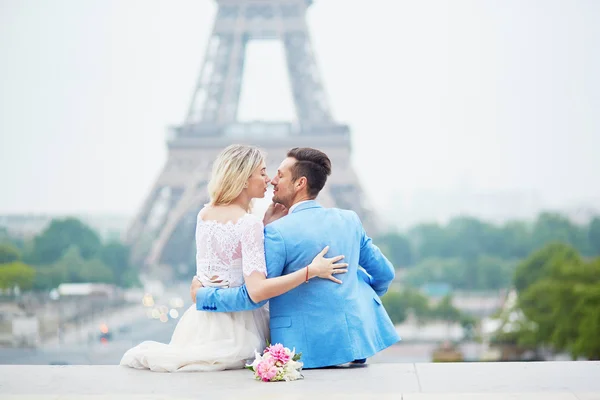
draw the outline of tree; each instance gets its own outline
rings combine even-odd
[[[431,309],[430,313],[432,319],[439,319],[446,322],[449,329],[452,323],[460,323],[465,337],[472,339],[474,327],[476,322],[474,318],[462,312],[453,305],[453,300],[451,295],[446,295],[440,300],[436,306]]]
[[[78,247],[74,246],[70,246],[63,254],[59,260],[54,263],[54,267],[66,271],[66,280],[59,283],[80,283],[85,281],[81,279],[81,273],[86,267],[86,263],[82,256]]]
[[[55,267],[67,271],[66,282],[73,283],[115,283],[115,278],[112,270],[108,267],[99,259],[85,260],[81,255],[77,247],[71,246],[65,253],[56,263]]]
[[[521,278],[518,300],[518,306],[528,321],[533,322],[533,328],[524,333],[529,337],[533,335],[534,343],[551,346],[558,351],[569,351],[573,357],[583,356],[592,359],[600,359],[600,297],[600,258],[585,263],[573,248],[563,245],[550,245],[534,254],[528,259],[530,263],[522,263],[520,274]],[[531,271],[525,271],[528,266]]]
[[[127,262],[129,251],[127,247],[115,242],[102,247],[95,258],[85,259],[77,246],[73,245],[67,248],[58,260],[49,265],[37,265],[38,273],[33,287],[38,290],[45,290],[57,287],[60,283],[112,283],[127,287],[139,284],[137,273]]]
[[[528,256],[533,251],[533,247],[530,229],[526,223],[521,221],[509,221],[501,228],[501,232],[498,239],[499,239],[501,250],[494,253],[502,258],[511,260],[522,259]]]
[[[36,290],[49,290],[58,287],[62,283],[69,282],[68,276],[68,272],[64,265],[48,265],[50,266],[36,267],[36,272],[35,279],[32,287]]]
[[[400,324],[406,320],[407,316],[406,304],[404,296],[400,292],[394,291],[389,291],[382,297],[382,302],[391,320],[395,324]]]
[[[437,282],[442,282],[447,283],[454,287],[461,287],[457,283],[463,281],[465,276],[463,272],[464,264],[460,259],[452,258],[435,258],[431,257],[423,260],[408,271],[404,277],[404,282],[413,287],[418,288],[428,283]]]
[[[504,249],[502,237],[504,233],[501,229],[472,217],[463,216],[452,219],[445,228],[435,224],[427,224],[419,225],[410,231],[410,239],[414,242],[417,254],[420,260],[431,257],[442,258],[458,258],[471,261],[483,254],[500,256],[508,251]]]
[[[595,256],[600,256],[600,217],[595,217],[590,223],[588,229],[588,238],[590,246],[591,253]]]
[[[140,287],[141,285],[138,272],[132,268],[129,268],[122,273],[119,284],[123,287],[127,288],[132,287]]]
[[[99,283],[114,283],[114,275],[112,270],[101,262],[99,259],[92,259],[94,260],[85,261],[82,269],[79,273],[77,278],[82,282]]]
[[[437,318],[447,322],[460,322],[462,317],[462,313],[455,307],[454,307],[451,295],[447,295],[442,298],[436,306],[431,309],[431,315],[433,318]]]
[[[127,286],[125,281],[130,279],[130,273],[127,272],[133,268],[129,263],[129,248],[126,246],[118,242],[111,242],[102,247],[100,254],[100,259],[105,266],[108,267],[112,274],[116,283],[122,286]]]
[[[14,246],[20,250],[23,246],[24,240],[20,237],[16,237],[12,235],[11,235],[6,227],[0,227],[0,243],[9,244]]]
[[[412,245],[414,262],[419,262],[427,258],[458,258],[468,261],[472,261],[478,257],[484,255],[503,259],[514,260],[525,258],[533,251],[553,242],[557,242],[572,245],[585,256],[600,254],[600,217],[595,218],[589,225],[585,227],[574,224],[566,217],[556,213],[544,212],[539,214],[535,222],[532,226],[522,221],[511,221],[501,226],[496,226],[472,217],[464,216],[453,218],[445,227],[437,224],[420,224],[409,230],[408,238]]]
[[[419,261],[426,258],[437,257],[449,257],[451,253],[445,230],[437,224],[420,224],[413,228],[409,232],[409,237],[414,246],[416,259],[415,261]]]
[[[475,259],[482,254],[496,254],[498,251],[498,237],[499,233],[498,229],[491,225],[471,217],[459,217],[451,220],[447,227],[447,231],[453,253],[452,255],[461,259],[470,261]]]
[[[526,289],[534,283],[549,276],[553,268],[556,268],[566,263],[581,263],[581,258],[577,251],[567,244],[559,243],[551,243],[540,250],[533,253],[525,260],[518,265],[515,271],[514,280],[514,284],[517,290],[521,292]]]
[[[512,282],[512,278],[514,274],[515,267],[515,263],[490,256],[482,255],[477,258],[477,259],[469,269],[473,277],[472,282],[473,282],[468,289],[477,290],[495,290],[509,287]]]
[[[413,264],[413,258],[411,245],[406,237],[397,233],[389,233],[377,238],[375,242],[380,248],[381,250],[396,268],[405,267],[409,266]]]
[[[430,315],[429,298],[427,297],[419,291],[411,288],[405,288],[402,292],[405,299],[406,309],[412,312],[417,319],[421,322],[427,320]]]
[[[490,256],[481,255],[472,260],[465,260],[458,258],[429,258],[420,262],[409,270],[404,277],[403,281],[407,284],[413,287],[422,287],[423,285],[435,282],[448,284],[455,289],[472,290],[494,290],[507,287],[511,284],[514,268],[514,263]]]
[[[10,263],[16,261],[20,259],[20,253],[18,249],[14,246],[10,244],[0,244],[0,264]]]
[[[22,290],[28,290],[32,288],[36,273],[35,269],[19,261],[12,262],[0,265],[0,288],[5,289],[11,289],[17,286]]]
[[[59,220],[53,220],[50,224],[39,236],[35,237],[31,254],[28,257],[30,258],[29,262],[37,265],[42,264],[51,264],[59,260],[68,248],[74,246],[78,248],[83,259],[90,259],[97,255],[102,247],[100,239],[97,233],[79,220],[72,218]]]
[[[391,320],[396,324],[402,323],[407,317],[410,311],[418,320],[423,321],[429,318],[430,314],[429,302],[428,298],[415,289],[406,288],[401,291],[390,291],[381,299]]]
[[[538,217],[533,227],[532,234],[532,241],[535,250],[541,248],[548,243],[557,242],[568,244],[574,247],[579,251],[585,254],[589,253],[589,245],[585,230],[581,227],[574,224],[567,218],[557,213],[542,212]]]
[[[575,307],[576,312],[582,316],[578,324],[579,334],[572,345],[572,352],[575,357],[583,355],[593,360],[600,360],[600,285],[587,285],[578,289],[579,300]],[[600,264],[600,261],[595,262]]]

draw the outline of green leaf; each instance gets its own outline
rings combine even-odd
[[[247,365],[246,364],[245,369],[251,370],[249,371],[255,372],[253,367],[251,365]]]
[[[299,353],[295,354],[293,358],[292,357],[293,361],[297,361],[300,360],[300,359],[302,355],[302,353]]]

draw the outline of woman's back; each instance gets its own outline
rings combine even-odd
[[[229,287],[241,286],[244,282],[244,272],[247,276],[253,271],[267,272],[264,258],[263,231],[262,223],[256,216],[245,213],[240,207],[220,206],[206,206],[198,213],[196,232],[196,242],[197,250],[196,257],[197,275],[204,286]]]

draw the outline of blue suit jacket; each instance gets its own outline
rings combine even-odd
[[[268,277],[274,277],[293,272],[310,264],[312,260],[327,244],[330,248],[327,257],[343,254],[348,265],[348,273],[336,276],[344,282],[340,285],[329,280],[316,278],[280,296],[270,299],[270,326],[272,343],[280,343],[303,354],[302,359],[305,369],[337,365],[368,357],[395,343],[400,339],[379,298],[386,292],[395,275],[394,268],[366,234],[358,217],[353,211],[322,207],[315,201],[309,201],[299,205],[287,216],[270,224],[265,227],[265,247]],[[224,289],[204,288],[197,291],[197,309],[201,311],[230,312],[254,309],[266,303],[252,303],[245,286]]]

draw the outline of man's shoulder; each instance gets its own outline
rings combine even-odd
[[[355,211],[347,209],[335,208],[329,208],[328,210],[339,215],[345,219],[360,223],[360,219]]]
[[[289,227],[297,225],[298,220],[294,221],[296,214],[289,214],[285,216],[270,223],[265,226],[265,231],[280,231],[285,230]]]
[[[308,224],[314,225],[316,223],[328,223],[328,216],[336,216],[349,221],[360,224],[360,220],[355,211],[337,208],[314,208],[304,210],[290,214],[267,225],[265,229],[271,229],[282,232],[291,229],[296,230],[299,225]]]
[[[358,214],[355,211],[347,209],[342,209],[336,208],[339,212],[347,216],[354,218],[358,218]]]
[[[280,219],[273,221],[264,226],[265,232],[269,231],[270,230],[278,230],[281,224],[280,221],[284,218],[280,218]]]

